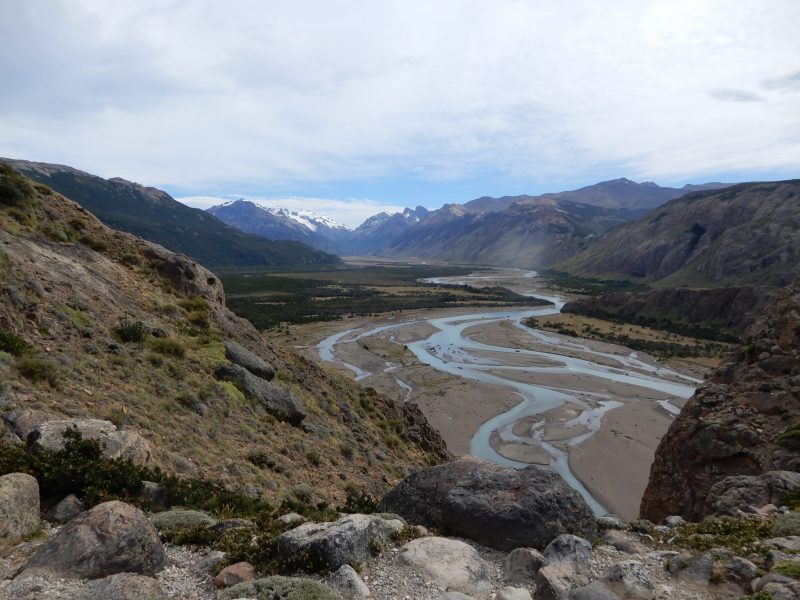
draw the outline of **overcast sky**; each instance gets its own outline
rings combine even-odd
[[[306,197],[308,209],[339,200],[342,220],[373,210],[376,205],[435,207],[480,196],[558,191],[622,176],[664,184],[800,177],[800,0],[584,0],[377,0],[373,1],[305,0],[3,0],[0,31],[0,155],[67,164],[106,177],[118,176],[163,188],[178,197]]]

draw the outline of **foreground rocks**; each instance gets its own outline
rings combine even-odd
[[[29,475],[21,473],[12,473],[0,477],[0,547],[15,542],[37,530],[40,524],[39,513],[39,487],[36,479]]]
[[[491,591],[489,580],[488,566],[480,557],[473,547],[461,541],[438,537],[427,537],[410,542],[403,547],[399,555],[400,560],[425,572],[449,591],[460,592],[481,600],[489,598]]]
[[[571,532],[592,539],[596,532],[596,521],[590,509],[581,496],[566,484],[558,474],[532,466],[520,470],[504,467],[473,458],[463,458],[447,464],[425,469],[409,476],[388,493],[381,502],[382,509],[399,514],[411,522],[451,532],[498,550],[510,550],[520,547],[544,548],[557,534]]]

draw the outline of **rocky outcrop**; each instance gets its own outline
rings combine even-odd
[[[243,346],[232,340],[225,340],[224,345],[226,358],[234,364],[244,368],[254,375],[271,382],[275,375],[275,369],[256,354]]]
[[[131,573],[154,576],[164,565],[166,556],[156,530],[139,509],[119,501],[112,501],[98,505],[72,520],[37,550],[20,576],[52,575],[70,579],[96,579],[119,573]]]
[[[759,476],[771,471],[800,471],[800,339],[800,279],[770,303],[765,313],[749,330],[743,343],[729,358],[729,362],[714,371],[685,406],[659,444],[641,507],[641,515],[657,523],[669,515],[680,515],[695,521],[716,510],[710,491],[714,485],[731,476]]]
[[[444,465],[428,468],[411,475],[395,487],[381,500],[383,509],[399,514],[411,522],[448,531],[500,550],[509,550],[520,547],[544,548],[556,535],[567,532],[575,532],[590,538],[594,537],[596,526],[593,514],[581,496],[566,484],[558,474],[532,466],[520,470],[504,467],[473,458],[463,458]]]
[[[32,533],[39,527],[39,487],[36,479],[27,474],[19,473],[10,473],[0,477],[0,546],[18,541],[19,539]]]
[[[402,530],[405,524],[397,519],[389,519],[374,515],[351,514],[331,523],[306,523],[280,535],[277,541],[277,552],[288,564],[308,565],[335,570],[346,564],[363,563],[380,548],[386,546],[391,540],[392,534]]]
[[[716,483],[710,489],[702,513],[706,515],[722,515],[735,516],[743,512],[752,512],[754,507],[761,507],[769,504],[776,505],[781,505],[786,496],[793,493],[800,492],[800,473],[788,471],[771,471],[762,475],[756,476],[739,475],[727,477]]]
[[[248,370],[236,364],[218,366],[215,372],[217,379],[233,383],[246,397],[254,401],[262,408],[277,418],[294,425],[299,425],[305,417],[305,410],[300,400],[286,387],[272,383],[253,374]]]

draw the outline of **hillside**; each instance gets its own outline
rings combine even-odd
[[[307,264],[336,264],[342,262],[337,258],[298,242],[266,240],[262,237],[248,234],[227,225],[204,211],[188,207],[176,201],[165,192],[117,178],[105,179],[66,166],[17,160],[1,159],[32,180],[43,183],[87,209],[109,227],[130,233],[188,256],[209,267],[226,266],[283,266]]]
[[[779,182],[739,184],[722,190],[696,192],[669,202],[634,222],[620,227],[589,245],[579,254],[559,264],[555,268],[578,276],[611,279],[626,279],[651,283],[665,287],[685,285],[696,287],[749,283],[768,285],[785,285],[800,273],[800,179]]]
[[[25,437],[33,426],[46,420],[87,417],[111,420],[124,433],[147,441],[147,461],[175,474],[207,476],[255,494],[278,499],[298,484],[310,485],[319,499],[341,499],[347,482],[377,495],[413,468],[439,461],[447,455],[443,443],[414,405],[394,403],[343,377],[328,372],[287,349],[266,344],[252,325],[228,311],[220,281],[203,267],[158,245],[106,227],[85,209],[40,184],[33,184],[0,164],[0,410],[0,438]],[[240,367],[242,355],[254,362],[268,362],[262,378],[249,375]]]

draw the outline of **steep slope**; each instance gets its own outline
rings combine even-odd
[[[448,205],[432,213],[417,225],[384,246],[380,254],[387,256],[410,256],[462,262],[532,268],[543,268],[578,252],[596,235],[624,222],[624,217],[617,211],[564,201],[531,198],[500,211],[479,213],[470,212],[460,205]]]
[[[176,201],[165,192],[117,178],[107,180],[66,166],[15,160],[4,160],[17,170],[33,180],[45,184],[76,202],[91,212],[107,225],[162,245],[173,251],[183,253],[208,266],[261,265],[334,264],[341,262],[338,258],[296,242],[271,241],[258,236],[248,234],[227,225],[201,210],[188,207]]]
[[[776,470],[800,471],[800,278],[790,289],[786,289],[768,306],[764,315],[751,327],[743,344],[729,357],[730,361],[712,373],[683,409],[659,444],[641,507],[641,515],[655,522],[675,513],[697,521],[710,513],[717,494],[710,494],[713,485],[731,475],[757,475]]]
[[[310,484],[320,498],[341,499],[347,480],[377,495],[411,468],[440,461],[446,454],[444,443],[413,404],[392,402],[285,349],[266,344],[252,325],[228,311],[221,283],[212,273],[189,259],[131,235],[109,229],[86,210],[38,183],[35,188],[26,180],[0,164],[0,411],[35,410],[59,417],[91,417],[111,420],[125,431],[139,432],[151,443],[154,462],[170,472],[208,476],[270,498],[279,497],[299,483]],[[304,408],[305,416],[300,425],[290,423],[247,387],[225,375],[233,370],[223,343],[236,342],[273,366],[274,380],[257,384],[279,400],[291,397]],[[6,427],[0,419],[0,440]]]
[[[724,189],[693,193],[670,202],[634,222],[619,228],[588,246],[584,251],[560,264],[555,268],[580,276],[614,279],[629,279],[655,283],[661,286],[717,286],[725,284],[754,283],[770,285],[785,285],[800,273],[800,179],[778,182],[741,184]]]

